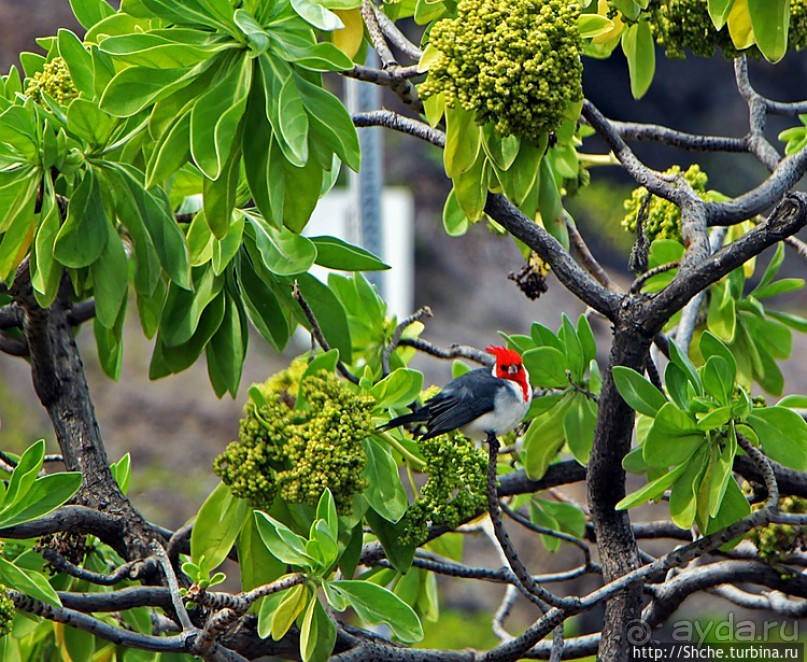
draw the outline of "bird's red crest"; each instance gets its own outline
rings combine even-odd
[[[522,360],[521,355],[516,351],[505,347],[497,346],[488,346],[485,351],[490,354],[496,357],[496,362],[500,365],[504,364],[505,365],[513,364],[522,365]]]

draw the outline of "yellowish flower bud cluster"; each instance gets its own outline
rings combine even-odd
[[[354,394],[348,386],[331,373],[323,372],[299,381],[299,389],[307,404],[306,408],[295,409],[287,388],[294,388],[294,374],[273,377],[262,387],[267,403],[257,408],[253,402],[246,405],[238,440],[231,443],[214,462],[214,472],[219,475],[235,496],[248,499],[254,507],[268,509],[277,495],[288,502],[315,505],[326,488],[330,488],[339,512],[349,512],[354,496],[367,486],[362,474],[367,459],[361,442],[374,431],[371,415],[373,398]]]
[[[669,201],[653,196],[646,208],[643,226],[644,236],[650,241],[657,239],[668,239],[681,240],[681,213],[679,208]],[[637,187],[624,203],[626,214],[621,222],[626,231],[635,233],[640,209],[641,209],[648,194],[646,187]],[[684,178],[702,198],[706,199],[706,188],[708,181],[708,177],[697,164],[692,164],[684,174]],[[681,173],[681,168],[676,165],[664,172],[669,175],[676,175]]]
[[[9,596],[5,586],[0,585],[0,638],[7,636],[11,633],[15,612],[15,605]]]
[[[41,72],[37,72],[29,80],[25,91],[26,95],[32,98],[38,103],[42,103],[42,94],[45,93],[61,104],[66,104],[78,95],[77,89],[73,82],[67,66],[63,58],[57,57],[45,63]]]
[[[738,52],[731,38],[728,27],[724,26],[720,31],[716,30],[708,12],[708,2],[704,0],[653,0],[651,6],[652,18],[651,23],[657,42],[666,48],[666,56],[671,59],[684,59],[686,50],[699,57],[711,57],[716,49],[720,49],[724,57],[731,59],[743,54],[756,58],[762,57],[756,45]],[[807,0],[791,0],[788,48],[797,51],[807,48]]]
[[[419,88],[423,98],[442,92],[449,107],[458,102],[467,110],[476,111],[478,124],[494,121],[496,130],[501,136],[513,134],[536,141],[542,133],[556,129],[562,120],[568,104],[582,99],[580,51],[582,44],[577,25],[580,3],[566,0],[460,0],[456,18],[442,20],[435,24],[428,39],[440,53],[431,65],[428,78]]]
[[[421,490],[419,497],[404,516],[405,530],[403,540],[404,544],[421,544],[426,538],[429,525],[446,526],[451,530],[486,507],[486,486],[487,454],[457,431],[420,442],[420,449],[426,461],[427,482]]]
[[[797,551],[807,551],[807,526],[794,526],[782,524],[771,524],[752,530],[747,536],[757,547],[760,555],[764,560],[776,561]],[[807,499],[793,496],[789,496],[781,498],[779,508],[782,513],[791,513],[800,514],[807,513]]]

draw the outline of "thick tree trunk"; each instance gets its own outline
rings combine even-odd
[[[84,481],[73,502],[108,514],[120,521],[122,534],[105,541],[112,546],[129,561],[151,555],[148,545],[158,535],[119,489],[111,473],[85,376],[82,362],[69,320],[70,306],[70,281],[65,277],[58,297],[50,308],[44,309],[37,304],[31,289],[29,272],[25,263],[18,271],[12,292],[16,301],[25,311],[24,329],[29,351],[33,382],[38,397],[50,416],[67,470],[81,472]]]
[[[624,456],[630,449],[634,422],[634,412],[624,401],[618,392],[612,377],[611,366],[624,365],[642,372],[650,343],[650,336],[642,336],[632,325],[616,327],[610,355],[609,367],[605,374],[599,401],[599,411],[594,443],[587,475],[587,492],[605,581],[609,582],[639,567],[638,549],[627,512],[613,509],[617,502],[625,496],[625,473],[621,463]],[[628,659],[629,647],[625,635],[627,624],[640,615],[641,586],[614,597],[607,604],[598,659],[609,662],[620,662]]]

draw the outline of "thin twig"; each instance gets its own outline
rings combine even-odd
[[[413,136],[442,148],[445,144],[445,134],[441,131],[432,127],[427,123],[407,117],[393,111],[385,110],[377,110],[353,114],[352,119],[355,126],[361,128],[375,126],[381,126]]]
[[[151,546],[156,559],[163,571],[169,590],[172,600],[173,606],[184,632],[185,631],[195,631],[196,629],[192,622],[186,609],[181,595],[177,578],[169,558],[164,548],[157,541],[152,541]]]
[[[300,306],[311,327],[310,332],[324,352],[330,351],[330,346],[325,337],[310,306],[301,293],[298,282],[295,280],[291,293]],[[336,366],[338,371],[347,379],[355,384],[359,383],[358,378],[349,371],[342,361],[338,358]]]
[[[520,513],[511,509],[506,504],[499,502],[504,513],[512,519],[531,531],[544,535],[553,537],[578,547],[582,551],[587,566],[591,565],[591,557],[589,548],[582,540],[571,535],[545,527],[536,524]]]
[[[488,508],[495,535],[509,564],[510,568],[517,579],[517,586],[524,596],[544,610],[547,604],[558,607],[565,607],[573,604],[575,600],[561,599],[539,585],[527,571],[517,553],[502,522],[497,489],[497,470],[499,442],[495,434],[489,433],[487,439],[489,450],[489,458],[487,476],[487,490]]]
[[[653,268],[643,273],[636,278],[629,289],[629,294],[635,294],[639,293],[646,282],[651,278],[659,274],[675,269],[679,268],[680,264],[677,260],[672,262],[666,263]]]
[[[737,434],[737,440],[739,445],[756,465],[761,473],[767,492],[767,500],[766,507],[772,509],[777,509],[779,502],[779,490],[777,480],[772,466],[767,457],[746,438],[742,434]]]
[[[432,311],[428,306],[424,306],[398,324],[389,342],[384,348],[381,359],[383,376],[387,376],[390,372],[390,367],[389,363],[392,353],[399,345],[403,332],[411,325],[421,320],[425,317],[432,317]]]
[[[441,359],[448,359],[463,358],[487,366],[493,365],[495,361],[493,357],[485,352],[466,345],[456,344],[449,345],[449,348],[442,348],[420,338],[402,338],[398,345],[412,347],[418,350]]]
[[[565,220],[571,248],[576,252],[578,260],[585,269],[603,286],[611,290],[617,290],[613,281],[605,270],[596,259],[576,226],[568,214],[564,213]]]
[[[104,574],[93,572],[72,563],[54,549],[46,547],[40,551],[43,559],[58,571],[87,582],[102,586],[112,586],[124,580],[135,580],[147,573],[153,564],[151,559],[126,563],[118,567],[109,574]]]
[[[388,40],[403,53],[415,61],[419,61],[423,54],[423,51],[406,37],[397,26],[380,8],[373,6],[374,13],[379,27]]]

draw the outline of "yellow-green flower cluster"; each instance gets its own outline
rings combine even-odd
[[[77,96],[78,92],[73,82],[67,66],[63,58],[57,57],[45,63],[41,72],[36,72],[28,82],[25,93],[38,103],[42,103],[42,94],[45,93],[61,104],[65,104]]]
[[[408,510],[404,519],[405,525],[404,544],[421,544],[426,538],[429,525],[444,526],[453,529],[486,507],[486,484],[487,456],[483,449],[477,447],[460,433],[453,432],[420,442],[420,449],[426,461],[427,482],[421,490],[419,497]]]
[[[4,637],[10,634],[12,630],[13,621],[15,613],[15,606],[12,600],[9,596],[5,586],[0,585],[0,638]]]
[[[451,108],[458,102],[467,110],[476,111],[479,125],[492,120],[499,135],[513,134],[536,141],[542,133],[557,129],[569,104],[582,98],[580,53],[582,45],[577,25],[580,3],[566,0],[460,0],[456,18],[437,21],[430,34],[429,41],[439,52],[420,91],[423,98],[442,92]]]
[[[782,524],[771,524],[755,529],[748,534],[748,538],[757,546],[760,557],[766,560],[775,561],[794,552],[798,549],[807,550],[807,526],[793,526]],[[807,513],[807,499],[791,496],[781,498],[779,508],[782,513],[794,513],[798,514]]]
[[[324,372],[306,377],[299,385],[300,393],[307,403],[307,407],[295,409],[288,390],[294,387],[294,367],[286,374],[270,379],[263,387],[266,403],[258,407],[252,402],[247,404],[241,423],[238,441],[232,442],[214,462],[214,471],[236,496],[247,499],[254,507],[268,509],[277,494],[287,502],[316,505],[325,488],[331,488],[338,512],[348,512],[354,496],[367,486],[362,474],[367,459],[361,441],[370,435],[374,429],[371,412],[374,402],[371,397],[355,395],[346,384],[330,373]]]
[[[681,213],[679,208],[669,201],[653,196],[646,208],[643,226],[644,236],[650,241],[657,239],[668,239],[681,240]],[[622,221],[623,229],[635,234],[639,213],[649,193],[645,187],[637,187],[624,203],[626,213]],[[702,198],[706,199],[706,188],[708,181],[708,177],[697,164],[692,164],[683,175],[685,179]],[[664,174],[671,175],[681,174],[681,168],[676,165],[667,170]]]
[[[732,40],[727,27],[723,27],[720,31],[716,30],[708,12],[708,4],[706,0],[654,0],[651,6],[652,17],[651,24],[657,42],[666,48],[666,56],[671,59],[683,59],[687,50],[700,57],[711,57],[717,47],[728,60],[743,54],[756,58],[762,57],[756,45],[738,52]],[[799,51],[807,47],[807,0],[791,0],[791,9],[788,48]]]

